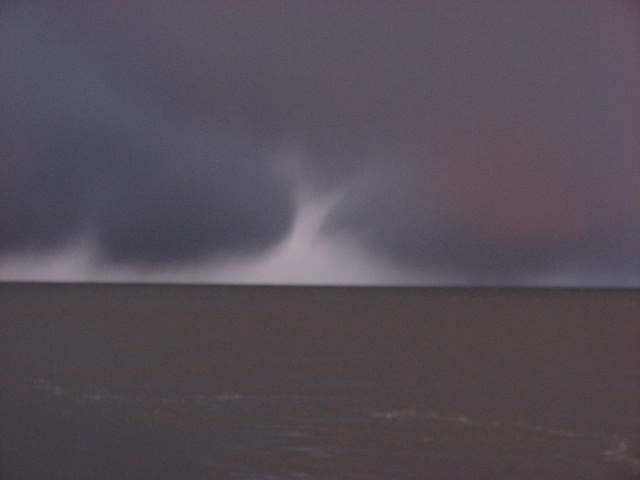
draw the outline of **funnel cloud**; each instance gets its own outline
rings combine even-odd
[[[0,13],[0,280],[129,281],[314,284],[640,286],[640,7],[634,2],[364,2],[163,2],[57,4],[41,1],[5,2]]]

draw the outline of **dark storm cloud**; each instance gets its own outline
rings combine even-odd
[[[113,87],[107,75],[101,74],[99,62],[83,57],[78,46],[55,28],[56,16],[47,19],[43,13],[17,10],[4,13],[2,33],[5,41],[2,53],[3,155],[2,222],[0,247],[7,248],[22,244],[41,246],[63,241],[87,229],[97,235],[106,256],[118,260],[154,262],[185,259],[212,251],[249,251],[268,247],[285,235],[293,217],[292,191],[288,181],[271,168],[269,160],[273,152],[273,141],[240,118],[195,120],[174,111],[157,112],[129,90]]]
[[[2,119],[3,191],[0,248],[7,249],[24,244],[47,245],[86,230],[94,232],[107,256],[123,261],[162,262],[212,253],[256,252],[273,245],[290,231],[296,206],[292,178],[282,174],[282,153],[290,145],[300,145],[299,164],[310,188],[330,189],[366,172],[368,180],[352,188],[325,225],[324,234],[347,233],[377,253],[409,267],[447,269],[494,282],[520,281],[535,272],[586,266],[638,276],[640,147],[637,133],[640,129],[640,11],[632,2],[350,2],[241,2],[17,3],[2,12]]]

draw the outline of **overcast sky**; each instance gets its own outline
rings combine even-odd
[[[0,18],[0,280],[121,281],[322,284],[640,286],[640,4],[632,1],[453,1],[109,2],[88,0],[80,2],[3,2]]]

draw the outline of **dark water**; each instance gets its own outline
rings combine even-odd
[[[0,284],[0,315],[2,339],[1,479],[640,479],[640,296],[638,290],[414,289]]]

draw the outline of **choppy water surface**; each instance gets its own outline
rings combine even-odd
[[[636,479],[640,474],[640,300],[637,290],[563,290],[301,288],[5,284],[0,286],[0,319],[2,323],[2,479],[202,478],[257,479]]]

